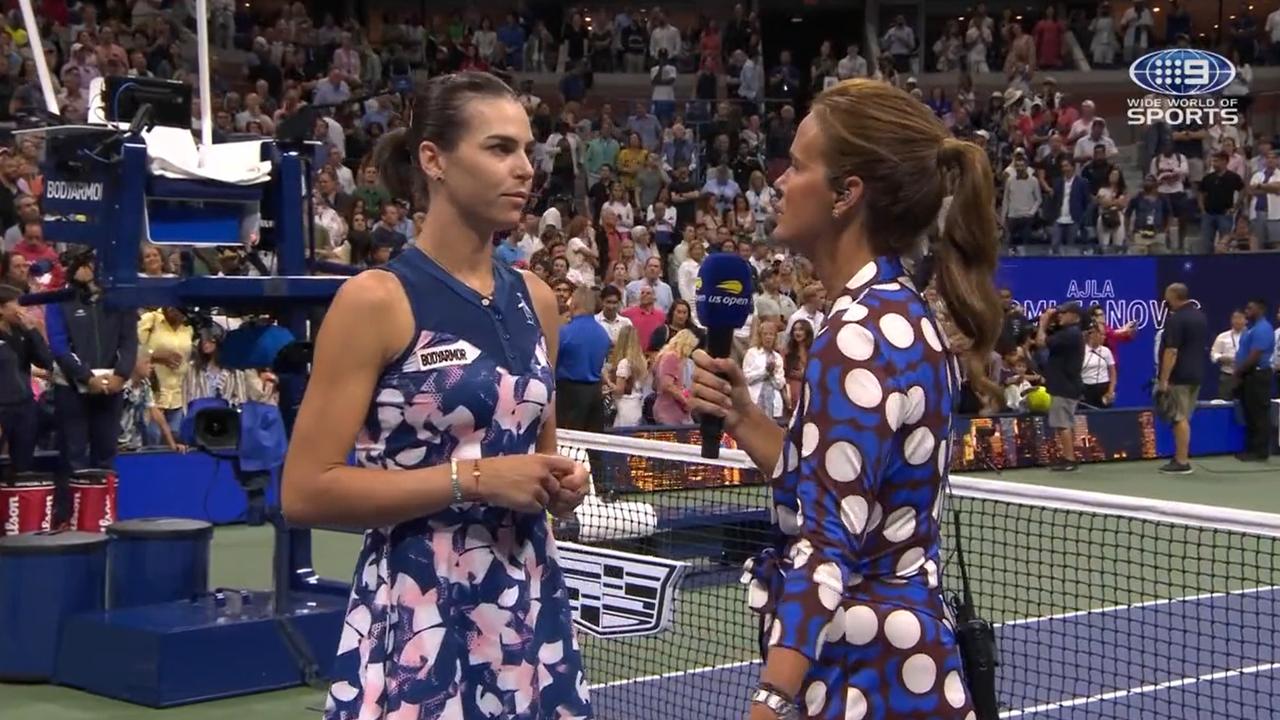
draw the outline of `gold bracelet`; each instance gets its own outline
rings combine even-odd
[[[473,460],[472,472],[472,476],[474,483],[474,493],[477,500],[481,499],[480,486],[480,476],[481,474],[479,466],[479,459]]]
[[[450,461],[452,494],[454,503],[461,503],[465,501],[460,482],[458,472],[458,465],[456,459],[451,458]]]

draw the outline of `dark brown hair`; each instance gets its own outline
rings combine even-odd
[[[910,255],[937,220],[949,184],[955,188],[946,221],[933,248],[935,273],[932,281],[956,329],[971,341],[969,351],[982,359],[993,349],[1004,320],[993,280],[998,260],[997,223],[994,208],[992,171],[984,151],[976,145],[952,137],[928,107],[901,90],[881,81],[858,79],[846,81],[824,91],[813,101],[813,112],[823,131],[826,146],[825,159],[839,192],[846,178],[858,176],[864,184],[862,210],[873,251],[878,255]]]
[[[507,98],[518,99],[513,90],[499,78],[484,72],[468,71],[433,77],[414,94],[409,126],[388,132],[381,137],[373,153],[373,161],[378,169],[380,182],[396,198],[411,200],[415,208],[422,209],[427,206],[428,190],[426,177],[418,162],[418,148],[424,140],[431,142],[446,152],[455,149],[468,125],[467,107],[470,101],[476,99]]]

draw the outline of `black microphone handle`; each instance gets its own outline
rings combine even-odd
[[[702,458],[718,459],[723,435],[723,417],[704,414],[701,419],[700,431],[702,443]],[[730,356],[732,348],[735,329],[727,327],[708,328],[707,336],[706,349],[709,355],[714,358],[726,358]]]

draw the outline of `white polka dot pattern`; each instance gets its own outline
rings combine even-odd
[[[824,465],[827,475],[837,482],[851,482],[857,479],[862,470],[862,461],[861,454],[853,444],[845,441],[836,441],[829,446],[824,457]]]
[[[904,458],[910,465],[920,465],[930,461],[935,445],[935,440],[931,430],[927,427],[922,426],[915,429],[907,438],[904,443]]]
[[[802,429],[801,456],[806,457],[810,456],[816,448],[820,439],[820,431],[816,424],[809,422],[804,424]]]
[[[948,673],[944,681],[944,695],[948,703],[954,708],[958,709],[963,707],[966,701],[966,693],[963,680],[959,672],[954,670]]]
[[[921,421],[927,407],[927,399],[924,389],[919,385],[913,385],[907,390],[905,410],[903,420],[903,425],[913,425]]]
[[[896,574],[900,577],[909,577],[919,570],[922,566],[925,560],[925,550],[919,547],[913,547],[903,553],[896,566]]]
[[[890,393],[885,399],[884,405],[886,422],[890,430],[895,432],[902,427],[906,413],[907,401],[907,396],[902,393],[894,391]]]
[[[914,507],[907,506],[893,510],[886,520],[883,532],[885,538],[894,543],[904,542],[912,537],[916,529],[916,511]]]
[[[912,656],[905,661],[902,668],[902,680],[905,687],[914,694],[923,694],[929,692],[934,686],[937,681],[937,669],[935,661],[928,655],[923,653],[919,653]]]
[[[922,626],[914,612],[904,609],[892,611],[886,618],[884,624],[884,635],[891,645],[900,650],[907,650],[913,648],[919,643],[922,633]]]
[[[862,496],[851,495],[840,501],[840,513],[841,519],[846,528],[854,535],[860,535],[865,531],[868,514],[868,507],[867,502]]]
[[[881,317],[879,327],[885,338],[891,345],[900,349],[907,349],[913,344],[915,337],[911,324],[905,317],[896,313],[888,313]]]
[[[866,716],[868,708],[868,703],[866,695],[860,690],[856,688],[850,687],[846,692],[845,716],[844,720],[863,720]]]
[[[782,626],[780,620],[775,619],[772,624],[768,645],[773,646],[777,644],[781,637],[782,633]]]
[[[801,538],[792,545],[790,551],[790,557],[793,567],[800,568],[806,565],[813,551],[812,544],[808,539]]]
[[[924,564],[923,568],[925,573],[928,587],[933,588],[939,587],[940,581],[937,564],[932,560],[927,560]]]
[[[950,457],[949,453],[950,449],[948,439],[943,439],[939,444],[937,456],[937,463],[938,473],[940,477],[945,476],[947,471],[947,467]]]
[[[920,323],[921,329],[921,333],[929,347],[936,352],[942,352],[942,347],[938,333],[933,321],[928,317],[922,317]]]
[[[875,347],[875,339],[870,330],[854,322],[850,322],[841,327],[836,336],[837,347],[845,357],[856,362],[861,362],[867,360],[873,355]]]
[[[854,298],[848,295],[842,295],[832,303],[830,314],[833,319],[838,313],[839,313],[845,310],[855,303]]]
[[[897,282],[887,282],[873,285],[871,289],[879,291],[891,292],[900,291],[902,288],[901,284]]]
[[[852,301],[845,310],[842,319],[847,322],[859,322],[868,316],[869,310],[866,306]]]
[[[768,591],[764,584],[759,580],[753,579],[749,586],[748,598],[750,609],[758,611],[764,608],[768,599]]]
[[[800,526],[798,512],[782,505],[776,505],[777,517],[777,522],[779,527],[784,533],[793,535],[798,533]]]
[[[864,368],[855,368],[846,375],[844,383],[845,392],[853,403],[863,408],[871,409],[879,405],[883,396],[883,389],[880,381],[872,370]]]
[[[809,684],[804,693],[804,701],[807,712],[810,716],[819,716],[824,708],[827,694],[827,685],[819,679]]]
[[[846,288],[854,289],[869,282],[876,277],[878,270],[877,264],[873,261],[863,266],[846,284]]]
[[[874,640],[878,632],[879,620],[873,608],[863,605],[859,605],[848,609],[844,615],[845,633],[845,640],[854,645],[862,646],[868,644]]]
[[[876,528],[882,520],[883,514],[883,507],[877,502],[873,502],[871,508],[869,521],[867,526],[868,530],[872,530]]]
[[[843,580],[840,569],[835,563],[828,562],[820,565],[814,571],[813,578],[818,587],[818,596],[821,603],[827,610],[832,611],[839,605],[843,594]]]

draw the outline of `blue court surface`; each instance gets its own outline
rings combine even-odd
[[[1280,685],[1280,641],[1276,628],[1280,586],[1135,604],[1007,622],[997,627],[1002,662],[999,687],[1003,718],[1071,719],[1165,717],[1257,720],[1260,707],[1269,711]],[[659,717],[680,719],[741,720],[747,705],[708,707],[710,699],[745,698],[756,681],[759,662],[743,662],[593,686],[593,700],[601,720],[634,719],[636,707],[660,713]]]

